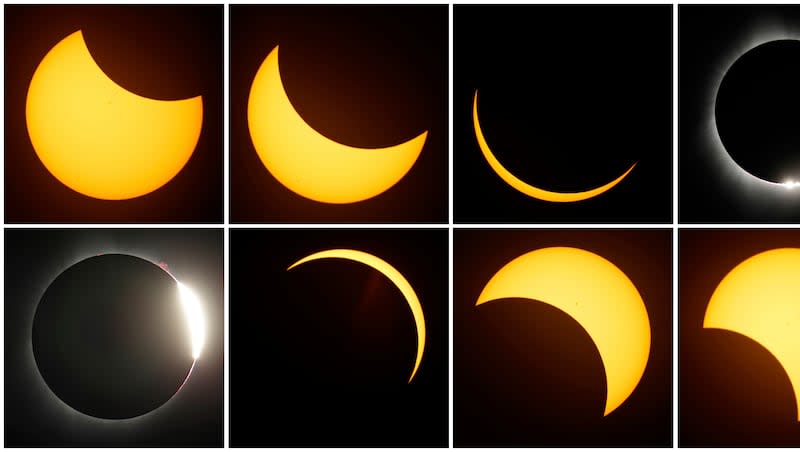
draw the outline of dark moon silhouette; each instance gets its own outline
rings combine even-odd
[[[738,58],[723,77],[717,95],[715,107],[716,126],[723,146],[737,164],[749,173],[761,179],[779,183],[800,180],[800,40],[776,40],[757,46]]]
[[[181,304],[177,283],[166,271],[151,262],[129,255],[110,254],[92,257],[79,262],[62,272],[47,288],[37,308],[33,324],[32,343],[35,360],[43,379],[56,396],[76,410],[91,416],[107,419],[123,419],[135,417],[156,409],[172,397],[186,380],[193,364],[191,337],[188,323]]]

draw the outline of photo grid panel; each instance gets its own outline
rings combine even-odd
[[[383,2],[299,4],[208,2],[197,4],[4,4],[3,306],[3,447],[204,448],[568,448],[800,447],[800,129],[796,128],[800,90],[800,5],[535,2],[496,5],[461,2],[391,4]]]

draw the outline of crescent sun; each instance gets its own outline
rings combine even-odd
[[[31,143],[38,157],[49,172],[64,185],[87,196],[108,200],[130,199],[150,193],[170,181],[187,163],[198,142],[202,126],[203,106],[201,97],[171,101],[154,100],[133,94],[116,84],[100,69],[92,57],[79,30],[62,39],[43,57],[32,77],[26,97],[26,124]]]
[[[723,329],[743,335],[760,344],[776,358],[786,373],[793,387],[798,413],[798,421],[800,421],[800,278],[800,248],[782,248],[762,252],[741,262],[724,277],[713,293],[706,309],[702,328]]]
[[[418,371],[423,355],[426,337],[426,327],[422,308],[418,298],[411,285],[401,273],[385,261],[371,254],[356,250],[346,249],[332,249],[314,253],[299,260],[287,268],[288,271],[304,263],[325,258],[337,258],[350,260],[364,264],[378,271],[388,278],[402,293],[411,311],[416,327],[418,339],[415,363],[408,382],[412,381]]]
[[[599,195],[611,189],[623,180],[635,167],[637,163],[633,163],[624,173],[609,183],[593,189],[579,192],[558,192],[545,190],[526,183],[507,170],[493,154],[485,138],[480,125],[478,114],[478,92],[476,89],[474,97],[472,117],[474,129],[477,141],[484,157],[498,176],[511,187],[533,198],[551,202],[573,202],[585,200]]]
[[[593,253],[581,249],[565,247],[552,247],[532,251],[514,259],[499,270],[488,282],[479,296],[475,306],[494,300],[509,298],[523,298],[542,302],[563,311],[575,320],[585,329],[598,349],[606,373],[607,395],[604,416],[618,408],[635,389],[644,373],[649,358],[651,338],[648,314],[640,294],[628,277],[611,262]]]
[[[425,144],[427,131],[408,141],[391,147],[371,149],[357,148],[338,143],[322,135],[305,122],[292,105],[287,95],[281,79],[278,61],[278,45],[268,55],[258,70],[251,87],[248,102],[248,122],[250,134],[254,147],[261,161],[269,172],[284,186],[299,195],[320,202],[341,204],[362,201],[379,195],[399,182],[415,163]]]

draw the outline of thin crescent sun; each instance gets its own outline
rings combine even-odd
[[[491,167],[500,178],[509,185],[522,193],[534,198],[551,202],[573,202],[585,200],[599,195],[611,189],[623,180],[635,167],[638,163],[634,163],[624,173],[612,181],[599,187],[590,190],[578,192],[558,192],[545,190],[529,184],[518,178],[504,167],[494,155],[489,146],[485,138],[480,125],[478,114],[478,92],[476,89],[474,97],[472,117],[476,138],[483,155]]]
[[[203,118],[203,105],[201,97],[171,101],[154,100],[131,93],[115,83],[100,69],[92,57],[80,30],[67,36],[53,47],[40,62],[31,79],[26,100],[26,119],[28,134],[35,152],[48,171],[64,185],[87,196],[108,200],[130,199],[150,193],[170,181],[188,162],[199,140]]]
[[[341,204],[361,201],[377,196],[392,187],[405,176],[415,163],[425,144],[427,131],[408,141],[391,147],[371,149],[353,147],[338,143],[324,136],[308,125],[291,104],[281,80],[278,59],[278,45],[268,55],[258,70],[251,87],[248,102],[248,122],[251,139],[259,158],[270,173],[283,185],[297,194],[319,202]]]
[[[608,260],[586,250],[567,247],[552,247],[532,251],[515,258],[500,269],[487,283],[478,298],[476,306],[495,300],[510,298],[523,298],[548,304],[564,312],[577,321],[589,335],[598,349],[606,373],[607,393],[604,416],[609,414],[621,405],[635,389],[643,375],[649,358],[651,339],[649,317],[641,295],[625,273]]]
[[[388,263],[377,257],[365,252],[349,249],[332,249],[314,253],[299,260],[288,267],[287,271],[309,261],[327,258],[341,258],[361,263],[378,271],[388,278],[402,293],[410,309],[415,322],[418,338],[416,358],[412,372],[408,381],[410,383],[416,375],[422,359],[425,346],[426,334],[425,322],[422,308],[418,298],[411,285],[401,273]]]
[[[743,335],[760,344],[776,358],[788,376],[794,391],[798,420],[800,422],[800,277],[800,248],[780,248],[759,253],[741,262],[726,275],[715,289],[707,306],[702,328],[723,329]]]

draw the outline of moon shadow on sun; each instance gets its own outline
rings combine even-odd
[[[781,183],[800,180],[800,83],[800,40],[784,39],[767,42],[755,47],[739,57],[728,70],[721,81],[715,102],[715,124],[723,146],[730,156],[742,169],[756,177],[770,182]]]
[[[74,264],[56,277],[45,291],[35,313],[32,330],[32,348],[37,367],[46,384],[59,399],[77,411],[94,417],[106,419],[126,419],[140,416],[161,406],[176,394],[187,379],[194,363],[190,327],[181,304],[178,282],[158,265],[137,257],[119,254],[108,254],[91,257]]]

